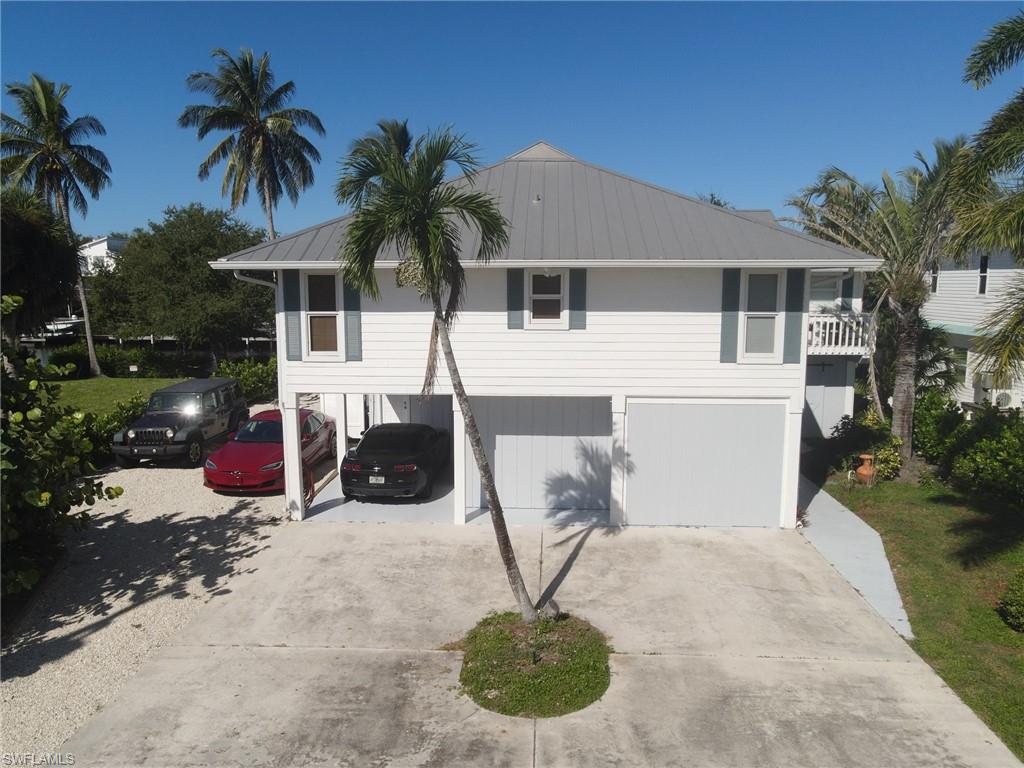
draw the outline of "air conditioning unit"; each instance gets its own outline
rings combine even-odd
[[[994,399],[994,404],[1000,409],[1006,409],[1010,407],[1011,401],[1011,393],[1004,391],[997,394]]]

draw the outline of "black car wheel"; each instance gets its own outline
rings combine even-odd
[[[186,452],[185,459],[187,465],[193,467],[197,467],[201,464],[203,456],[203,446],[202,441],[194,437],[188,441]]]
[[[336,431],[335,433],[331,435],[329,446],[329,454],[332,459],[337,458],[338,452],[338,439]]]
[[[421,499],[429,499],[433,494],[433,477],[431,476],[424,487],[420,492],[416,494],[416,498]]]
[[[139,463],[137,459],[131,457],[118,454],[119,455],[115,455],[115,462],[118,467],[125,468],[129,468],[136,467]]]

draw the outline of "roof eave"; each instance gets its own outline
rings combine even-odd
[[[717,268],[730,267],[755,268],[856,269],[866,271],[875,271],[883,264],[881,259],[866,257],[803,260],[785,259],[781,260],[753,259],[713,260],[552,260],[493,260],[486,263],[475,261],[463,261],[463,266],[469,268],[561,267],[656,268]],[[331,261],[257,261],[253,262],[216,260],[207,263],[215,270],[275,271],[281,269],[302,269],[306,270],[340,268],[340,263]],[[376,266],[383,269],[396,268],[398,261],[376,261]]]

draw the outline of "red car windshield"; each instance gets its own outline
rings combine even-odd
[[[273,443],[281,443],[283,439],[282,425],[280,421],[260,420],[251,420],[244,423],[238,430],[234,439],[238,442]]]

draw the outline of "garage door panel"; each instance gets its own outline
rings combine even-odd
[[[785,432],[785,406],[774,403],[713,404],[707,403],[630,403],[627,408],[627,431],[626,446],[631,467],[626,479],[625,511],[627,524],[647,525],[779,526]]]
[[[486,398],[472,398],[474,412],[503,505],[507,509],[557,509],[578,508],[577,503],[583,501],[594,506],[585,508],[603,510],[609,507],[610,485],[611,413],[608,398]],[[480,486],[479,475],[467,443],[466,500],[470,509],[486,505]]]

